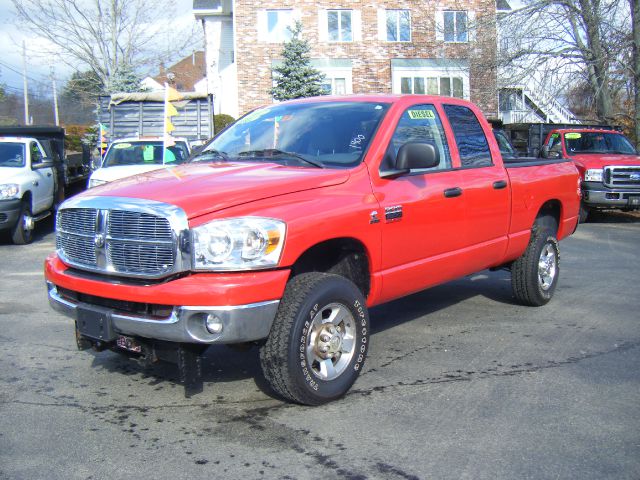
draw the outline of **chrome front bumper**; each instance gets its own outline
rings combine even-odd
[[[583,198],[584,202],[587,206],[598,207],[623,208],[627,207],[636,209],[640,208],[639,200],[640,198],[640,190],[635,191],[612,189],[604,191],[598,190],[591,190],[585,189],[583,192]]]
[[[48,293],[50,306],[55,310],[77,321],[80,310],[98,313],[104,318],[108,318],[113,331],[119,334],[181,343],[218,344],[239,343],[263,339],[268,336],[279,305],[278,300],[235,306],[176,306],[170,316],[161,319],[135,315],[81,302],[75,302],[61,296],[53,283],[47,282]],[[211,333],[206,326],[206,319],[216,317],[215,323],[222,325],[218,333]]]

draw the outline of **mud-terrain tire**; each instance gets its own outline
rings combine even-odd
[[[558,242],[556,236],[557,225],[554,219],[543,218],[536,222],[533,228],[530,240],[526,250],[511,266],[511,281],[513,294],[520,303],[529,306],[542,306],[550,301],[556,288],[560,271],[559,264],[560,259]]]
[[[369,329],[369,318],[365,300],[359,289],[348,279],[337,275],[314,272],[301,274],[293,278],[287,286],[267,340],[260,350],[260,362],[264,376],[276,393],[290,401],[307,405],[320,405],[336,399],[344,395],[354,383],[363,367],[368,347]]]
[[[21,204],[20,213],[18,218],[11,232],[12,240],[15,245],[23,245],[31,243],[33,235],[33,230],[27,226],[29,221],[34,222],[31,218],[31,209],[28,201],[24,200]]]

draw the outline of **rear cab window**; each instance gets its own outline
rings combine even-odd
[[[414,105],[406,109],[399,120],[386,152],[381,169],[390,168],[395,164],[398,151],[406,143],[427,143],[433,145],[438,154],[439,164],[433,168],[412,170],[412,173],[424,173],[452,169],[451,157],[444,130],[439,116],[433,104],[423,104],[421,105]]]
[[[493,162],[488,142],[484,131],[474,112],[469,107],[458,105],[444,104],[443,107],[452,129],[458,150],[462,168],[475,168],[492,166]]]

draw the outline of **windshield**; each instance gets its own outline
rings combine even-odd
[[[595,153],[607,153],[636,155],[635,150],[629,141],[622,134],[593,132],[570,132],[564,134],[567,152],[570,154]]]
[[[173,165],[185,162],[189,154],[186,144],[183,142],[176,142],[175,145],[167,147],[166,152],[163,156],[163,141],[133,141],[131,142],[122,142],[112,144],[106,155],[102,166],[106,167],[128,165],[157,165],[168,164]]]
[[[13,167],[20,168],[25,166],[25,149],[24,144],[18,143],[2,142],[0,145],[0,167]]]
[[[293,166],[341,168],[351,167],[360,163],[378,125],[389,105],[381,103],[349,102],[343,101],[274,105],[256,110],[243,117],[211,141],[192,161],[196,162],[211,161],[271,161]]]

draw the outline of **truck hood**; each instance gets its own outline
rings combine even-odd
[[[16,183],[20,184],[25,178],[20,179],[19,177],[23,176],[25,172],[25,168],[0,167],[0,184],[9,183]]]
[[[633,155],[611,154],[581,154],[577,155],[574,155],[570,157],[578,166],[584,169],[597,169],[612,165],[629,166],[640,166],[640,156]]]
[[[208,213],[254,201],[286,194],[344,183],[349,177],[349,171],[344,170],[291,167],[282,166],[270,163],[212,163],[184,165],[166,168],[128,178],[91,189],[87,195],[101,195],[147,199],[175,205],[183,209],[189,218],[194,218]]]
[[[109,182],[117,180],[131,176],[156,170],[166,167],[160,164],[151,164],[149,165],[127,165],[104,167],[98,169],[91,174],[91,178]]]

